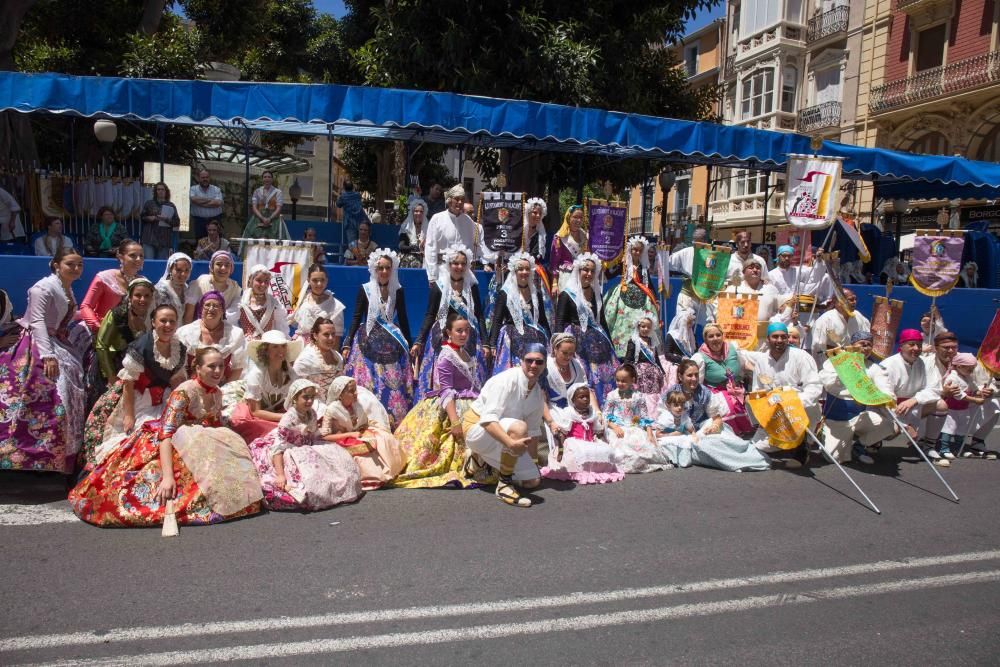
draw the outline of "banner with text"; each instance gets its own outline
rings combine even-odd
[[[841,160],[814,156],[791,155],[787,166],[786,177],[785,211],[788,222],[801,229],[822,229],[830,226],[835,220],[839,207],[839,186],[841,174]]]
[[[621,260],[624,248],[627,220],[627,209],[623,202],[610,202],[602,200],[588,200],[589,240],[591,251],[599,257],[604,263],[606,268],[614,265]]]
[[[881,391],[868,374],[866,369],[864,355],[859,352],[843,349],[830,356],[829,359],[845,389],[849,392],[854,401],[863,405],[872,406],[879,406],[888,404],[894,401],[893,397]]]
[[[745,295],[736,295],[725,292],[718,294],[718,300],[716,316],[717,323],[723,331],[724,339],[739,346],[742,350],[752,350],[756,348],[758,336],[758,326],[757,317],[759,309],[759,300],[757,294]]]
[[[273,296],[290,312],[295,306],[302,287],[307,278],[306,271],[313,260],[315,249],[312,243],[293,241],[248,241],[244,248],[244,267],[251,267],[257,264],[265,265],[272,272],[271,288]],[[243,284],[243,290],[250,289],[249,285]],[[244,283],[246,278],[247,271],[244,271]]]
[[[766,391],[753,392],[747,395],[747,403],[758,422],[769,437],[769,444],[780,449],[788,450],[797,448],[802,442],[809,424],[809,420],[797,391],[789,387],[782,387]]]
[[[871,332],[873,336],[873,355],[880,359],[885,359],[894,353],[896,336],[901,322],[903,307],[903,301],[893,300],[880,296],[875,296],[871,322]]]
[[[487,192],[482,192],[479,204],[478,217],[483,229],[484,242],[489,249],[495,252],[512,253],[516,252],[521,248],[523,234],[522,225],[525,197],[525,193],[501,192]]]
[[[912,286],[925,295],[933,297],[945,295],[957,284],[960,275],[962,254],[964,249],[964,237],[960,231],[956,233],[944,232],[939,235],[937,230],[918,230],[914,239],[912,259],[912,272],[910,278]]]
[[[694,243],[693,267],[691,279],[693,291],[698,298],[704,300],[711,299],[725,285],[731,256],[731,247],[718,247],[702,243]]]

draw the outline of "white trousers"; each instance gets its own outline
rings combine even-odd
[[[477,424],[469,428],[465,438],[467,446],[487,463],[496,469],[500,470],[500,460],[503,449],[502,444],[491,435],[481,426]],[[540,478],[540,471],[527,451],[516,460],[513,475],[513,479],[517,481],[532,481]],[[518,420],[510,418],[501,418],[498,423],[506,432],[512,424]]]

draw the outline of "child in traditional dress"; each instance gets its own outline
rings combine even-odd
[[[316,412],[312,409],[319,387],[309,380],[301,379],[292,382],[285,400],[286,411],[275,430],[251,443],[250,450],[261,480],[265,500],[269,508],[276,510],[292,509],[321,510],[358,499],[362,493],[360,472],[352,456],[340,446],[326,443],[320,438]]]
[[[657,435],[657,442],[676,463],[678,467],[685,468],[691,465],[691,448],[698,440],[699,436],[686,409],[687,399],[683,392],[674,390],[669,392],[665,398],[664,409],[661,409],[654,425],[654,430]]]
[[[615,373],[616,389],[609,393],[604,403],[604,417],[608,424],[607,439],[616,452],[616,462],[625,473],[639,473],[656,471],[674,467],[656,442],[652,427],[653,422],[648,415],[645,398],[634,389],[637,375],[635,368],[627,363],[619,367]]]
[[[952,360],[949,371],[944,380],[943,385],[953,384],[958,390],[954,397],[944,399],[949,408],[941,434],[939,452],[943,458],[954,459],[961,448],[965,437],[974,418],[981,424],[988,399],[981,395],[980,386],[974,375],[978,364],[977,358],[969,353],[958,353]],[[998,456],[995,452],[986,451],[982,438],[973,438],[973,451],[981,452],[980,457],[994,459]]]
[[[604,435],[605,427],[600,414],[592,408],[590,387],[583,383],[576,383],[569,388],[567,395],[570,405],[565,408],[552,409],[552,419],[565,435],[559,437],[561,441],[548,458],[548,465],[541,470],[542,477],[572,481],[582,484],[607,483],[623,480],[625,474],[615,463],[615,452],[604,440],[597,438]]]

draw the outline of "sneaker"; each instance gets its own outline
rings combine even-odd
[[[942,450],[940,453],[943,459],[953,460],[956,458],[954,454],[949,450]]]
[[[942,458],[953,460],[955,457],[951,450],[953,440],[953,436],[946,434],[942,434],[939,441],[938,451]]]
[[[950,460],[941,458],[937,458],[933,460],[933,464],[939,467],[947,468],[951,466]]]
[[[941,459],[941,455],[938,450],[930,446],[926,446],[922,444],[922,448],[925,454],[933,461],[939,460]]]
[[[874,461],[873,457],[869,455],[863,445],[859,442],[855,442],[852,448],[852,460],[865,465],[873,465]]]

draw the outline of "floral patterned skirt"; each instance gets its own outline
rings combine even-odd
[[[87,418],[84,429],[83,446],[80,453],[80,466],[91,469],[96,464],[127,435],[124,431],[124,402],[122,398],[124,391],[124,380],[118,379],[97,401]],[[162,401],[170,389],[165,392],[156,391],[155,404],[153,392],[148,390],[142,391],[135,390],[134,409],[135,423],[133,428],[137,428],[147,421],[158,419],[163,411]]]
[[[632,285],[623,292],[619,284],[612,291],[605,301],[605,316],[610,330],[609,334],[618,357],[623,358],[627,352],[628,343],[636,329],[636,325],[644,312],[657,312],[657,306],[648,296],[637,287]]]
[[[348,449],[352,455],[361,475],[361,485],[364,490],[374,490],[387,485],[393,481],[406,466],[405,450],[391,433],[376,426],[369,426],[361,434],[359,439],[351,438],[340,441],[340,445]]]
[[[177,522],[186,525],[210,524],[259,513],[261,506],[260,483],[245,445],[230,429],[182,426],[173,437],[172,463],[177,492],[174,504]],[[162,477],[159,450],[159,421],[145,423],[125,440],[71,490],[69,500],[76,515],[85,522],[104,527],[150,527],[163,524],[165,506],[154,497]],[[198,443],[193,446],[177,445],[179,440]]]
[[[427,398],[428,394],[435,389],[433,385],[433,371],[437,356],[442,344],[442,333],[439,325],[436,321],[429,331],[422,354],[414,402],[419,402]],[[470,334],[464,348],[471,357],[476,359],[477,384],[480,387],[487,378],[486,360],[481,347],[478,334],[470,329]]]
[[[353,378],[357,384],[370,390],[389,414],[392,428],[399,424],[409,411],[413,401],[413,376],[409,361],[408,351],[403,349],[387,330],[376,324],[369,335],[365,333],[364,326],[358,328],[345,367],[345,374]]]
[[[402,446],[406,457],[406,467],[391,485],[395,488],[437,488],[441,487],[470,488],[478,484],[463,474],[464,455],[466,450],[464,436],[457,438],[449,430],[447,412],[442,409],[438,398],[432,397],[419,402],[409,413],[397,428],[394,435]],[[455,407],[458,415],[462,416],[472,403],[472,399],[456,399]]]
[[[339,445],[319,442],[315,444],[292,447],[281,452],[288,491],[275,487],[275,472],[269,450],[274,438],[273,432],[254,441],[250,446],[251,455],[261,480],[265,505],[272,510],[323,510],[342,503],[354,502],[363,495],[360,472],[352,456]]]
[[[599,402],[603,406],[604,398],[616,388],[614,376],[619,364],[610,340],[604,332],[596,325],[589,326],[585,333],[579,325],[568,326],[565,331],[572,334],[577,340],[577,354],[583,365],[587,375],[589,385],[594,391]]]
[[[58,378],[54,381],[45,376],[43,360],[29,330],[24,330],[16,343],[0,354],[0,469],[73,472],[83,436],[87,390],[84,381],[84,360],[91,343],[90,333],[82,323],[73,323],[66,340],[50,337],[59,370]]]
[[[513,325],[507,324],[502,327],[500,332],[491,375],[496,375],[505,370],[520,365],[520,361],[524,348],[531,343],[539,343],[547,348],[549,340],[547,332],[542,329],[525,324],[523,334],[519,334]]]

